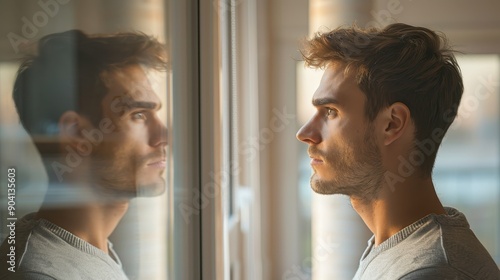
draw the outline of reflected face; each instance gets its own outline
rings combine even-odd
[[[366,97],[357,85],[353,77],[344,74],[344,66],[339,63],[330,66],[326,69],[319,86],[313,96],[313,105],[316,109],[316,113],[311,118],[297,133],[297,139],[309,145],[308,153],[311,158],[311,164],[313,171],[311,178],[311,187],[315,192],[323,194],[342,194],[361,199],[373,199],[381,185],[383,174],[382,162],[379,149],[374,138],[373,128],[365,114]]]
[[[129,196],[148,196],[162,194],[165,188],[165,180],[163,176],[165,171],[166,161],[167,130],[158,115],[161,105],[161,101],[153,90],[150,81],[143,68],[137,65],[133,65],[126,68],[109,73],[105,76],[107,83],[108,93],[102,101],[103,117],[110,120],[109,133],[104,133],[104,139],[96,148],[92,156],[91,166],[97,185],[117,193]]]

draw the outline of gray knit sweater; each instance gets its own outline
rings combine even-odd
[[[439,279],[496,280],[500,279],[500,271],[490,255],[472,232],[464,215],[455,209],[446,207],[447,215],[429,215],[410,225],[377,246],[374,246],[374,236],[369,240],[368,247],[363,254],[360,261],[360,265],[354,279],[358,280],[377,279]]]
[[[64,280],[79,279],[128,279],[122,269],[121,262],[112,248],[112,244],[108,241],[109,256],[101,250],[51,222],[43,219],[35,219],[35,213],[31,213],[16,222],[15,237],[15,272],[9,271],[10,264],[5,265],[7,255],[10,251],[10,246],[5,239],[0,248],[2,267],[0,274],[0,279],[31,279],[35,280],[58,279]]]

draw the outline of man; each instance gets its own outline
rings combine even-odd
[[[74,30],[45,36],[39,42],[37,55],[26,60],[19,69],[13,92],[14,101],[21,121],[41,155],[49,178],[49,188],[43,204],[39,211],[26,216],[16,222],[15,248],[5,240],[1,247],[2,261],[13,248],[15,252],[15,261],[7,259],[8,269],[2,269],[0,279],[126,279],[120,261],[108,239],[127,209],[130,199],[139,196],[161,194],[164,190],[165,149],[167,132],[157,113],[162,104],[153,90],[149,77],[152,70],[166,70],[166,54],[164,46],[155,39],[140,33],[125,33],[90,36],[80,31]]]
[[[302,53],[307,65],[326,69],[312,101],[317,113],[297,132],[297,138],[309,145],[308,151],[314,173],[311,178],[312,189],[317,193],[348,195],[354,208],[374,235],[361,258],[355,279],[500,279],[500,271],[491,257],[472,232],[464,215],[455,209],[442,206],[436,194],[431,175],[438,148],[447,130],[456,116],[463,91],[463,83],[458,65],[444,38],[429,29],[397,23],[380,30],[375,29],[341,28],[316,36],[305,43]],[[401,165],[410,162],[411,168]]]

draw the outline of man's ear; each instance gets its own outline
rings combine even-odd
[[[89,130],[93,127],[89,120],[85,117],[79,114],[74,111],[67,111],[63,113],[59,120],[59,127],[60,135],[62,142],[68,144],[77,149],[80,144],[87,140],[84,136],[83,131],[84,129]]]
[[[412,121],[411,118],[411,114],[409,108],[404,104],[400,102],[396,102],[388,107],[383,111],[382,120],[384,127],[383,133],[384,145],[389,145],[401,137],[410,126]]]

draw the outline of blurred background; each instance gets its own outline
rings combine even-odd
[[[455,207],[465,213],[474,232],[500,266],[500,22],[498,1],[432,0],[207,0],[147,0],[105,1],[51,0],[29,1],[0,0],[0,186],[0,218],[5,222],[6,190],[5,170],[10,166],[18,167],[18,215],[38,210],[45,191],[46,178],[36,151],[18,122],[11,98],[12,86],[23,46],[12,33],[31,43],[50,33],[76,28],[92,33],[138,30],[158,37],[168,45],[172,60],[168,76],[157,92],[168,105],[165,120],[171,132],[169,147],[171,151],[168,192],[161,198],[134,200],[131,209],[111,238],[131,279],[351,279],[371,234],[344,197],[321,196],[313,193],[308,185],[311,171],[305,145],[295,139],[296,132],[312,114],[311,98],[323,72],[304,68],[298,51],[300,42],[315,33],[354,23],[361,27],[381,27],[397,21],[444,32],[460,53],[458,57],[465,83],[465,91],[458,117],[445,138],[438,154],[434,175],[436,189],[444,205]],[[50,2],[58,7],[57,12],[43,8]]]

